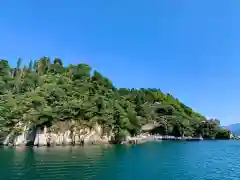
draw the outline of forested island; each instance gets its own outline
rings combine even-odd
[[[108,141],[119,143],[128,136],[135,136],[143,132],[143,125],[152,124],[156,125],[148,132],[153,134],[168,135],[179,137],[197,137],[201,136],[205,139],[230,139],[230,131],[223,129],[217,119],[208,119],[181,102],[170,94],[166,94],[157,89],[138,89],[116,88],[111,81],[96,70],[92,71],[91,67],[86,64],[69,65],[65,67],[61,59],[56,58],[51,61],[49,57],[43,57],[36,61],[30,61],[27,66],[23,66],[19,58],[17,62],[16,68],[10,67],[8,60],[0,60],[0,131],[2,143],[15,145],[28,144],[41,145],[54,144],[58,145],[65,144],[77,144],[91,139],[102,141]]]

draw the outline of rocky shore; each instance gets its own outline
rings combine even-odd
[[[45,126],[41,127],[32,128],[29,124],[18,123],[7,136],[2,139],[1,144],[7,146],[24,146],[28,145],[39,146],[52,146],[75,145],[79,145],[84,146],[82,145],[99,144],[105,144],[112,143],[112,139],[114,139],[114,136],[111,130],[108,134],[103,134],[103,127],[96,123],[92,128],[87,126],[79,125],[74,122],[69,123],[63,122],[59,122],[50,127]],[[133,137],[127,136],[119,143],[124,144],[138,144],[143,143],[148,141],[175,140],[198,141],[204,139],[201,137],[177,137],[173,136],[151,135],[148,133],[144,133]]]
[[[78,145],[104,143],[108,143],[112,137],[112,133],[107,134],[103,135],[101,126],[97,124],[92,128],[82,126],[74,127],[70,127],[65,124],[59,124],[64,128],[59,129],[50,127],[44,126],[43,128],[37,127],[39,128],[31,128],[27,125],[22,124],[18,123],[12,131],[0,142],[4,145],[15,146],[27,145],[42,146],[74,145]],[[15,129],[18,129],[19,132],[17,134]]]

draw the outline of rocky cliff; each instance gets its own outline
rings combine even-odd
[[[12,145],[16,146],[23,145],[32,144],[36,146],[44,146],[51,145],[49,146],[58,145],[78,145],[84,142],[84,144],[107,143],[112,139],[112,133],[110,132],[107,134],[103,134],[103,129],[100,125],[96,124],[91,128],[86,126],[69,126],[69,124],[63,123],[59,123],[49,127],[46,126],[42,127],[33,128],[26,124],[18,123],[9,134],[5,138],[3,144],[6,145]]]

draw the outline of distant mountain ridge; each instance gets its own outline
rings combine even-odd
[[[240,123],[234,123],[236,124],[227,125],[229,126],[224,126],[224,128],[230,130],[235,134],[239,136],[240,136]]]

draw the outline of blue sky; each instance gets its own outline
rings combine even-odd
[[[162,91],[171,93],[198,112],[202,113],[206,116],[219,118],[224,125],[240,121],[240,50],[240,22],[240,2],[236,0],[128,0],[90,0],[86,1],[80,0],[43,0],[39,1],[27,0],[0,1],[1,14],[0,19],[0,58],[8,59],[11,65],[15,65],[17,57],[21,56],[26,63],[31,59],[36,59],[42,56],[61,57],[65,64],[82,62],[87,63],[111,79],[117,87],[153,87],[162,89]]]

